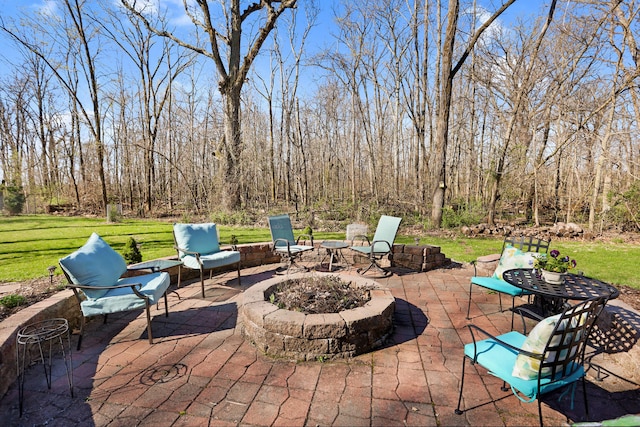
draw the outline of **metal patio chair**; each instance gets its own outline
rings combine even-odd
[[[397,217],[382,215],[379,220],[372,242],[365,236],[356,236],[352,239],[350,249],[358,252],[368,257],[369,261],[369,265],[365,268],[361,268],[356,271],[360,274],[363,275],[373,267],[387,276],[391,274],[388,270],[382,267],[379,262],[383,257],[391,255],[394,241],[396,236],[402,219]],[[367,244],[363,246],[354,246],[354,242],[360,239]]]
[[[296,260],[301,258],[302,254],[314,249],[312,235],[302,234],[295,238],[290,218],[288,214],[284,214],[268,217],[269,226],[273,244],[273,250],[287,263],[286,268],[281,272],[289,273],[293,267],[301,270],[308,271],[308,268],[297,263]],[[300,244],[300,238],[305,237],[310,241],[311,245]]]
[[[562,313],[542,320],[532,330],[528,336],[516,331],[512,331],[497,337],[472,324],[467,325],[471,334],[472,341],[464,346],[459,399],[455,413],[460,415],[466,412],[461,409],[464,384],[466,360],[475,365],[482,366],[490,374],[503,380],[502,391],[508,391],[507,384],[515,395],[523,402],[530,403],[537,399],[540,425],[543,426],[541,399],[542,395],[565,386],[570,386],[572,409],[576,383],[581,379],[586,416],[589,417],[585,378],[584,360],[587,341],[595,322],[606,302],[606,298],[600,297],[587,300],[573,306],[566,307]],[[479,340],[475,335],[483,335],[485,339]]]
[[[534,254],[539,253],[547,252],[551,241],[529,236],[522,236],[520,237],[508,237],[504,239],[500,258],[495,273],[490,277],[477,276],[477,266],[478,260],[473,262],[474,268],[474,275],[470,281],[467,320],[470,320],[470,313],[473,285],[482,287],[491,291],[497,292],[499,297],[500,311],[503,312],[501,297],[503,293],[512,297],[512,314],[511,327],[513,330],[515,301],[515,297],[520,296],[528,296],[529,293],[519,288],[508,283],[502,279],[502,272],[508,269],[517,268],[533,268]]]

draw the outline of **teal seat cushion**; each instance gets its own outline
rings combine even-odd
[[[203,269],[210,269],[237,263],[240,262],[241,256],[239,251],[221,251],[214,253],[200,256],[200,259],[203,265]],[[200,269],[200,266],[195,256],[191,255],[187,255],[182,258],[183,264],[185,267],[193,269]]]
[[[510,284],[503,280],[491,277],[483,277],[475,276],[471,278],[471,283],[480,286],[499,292],[515,296],[527,295],[529,292],[517,287]]]
[[[518,391],[523,395],[531,399],[537,398],[538,394],[537,388],[538,384],[537,378],[528,380],[512,376],[513,368],[519,352],[502,345],[493,339],[489,338],[477,342],[477,362],[495,376],[510,384],[514,390]],[[541,386],[540,395],[569,384],[581,378],[584,374],[583,366],[579,366],[573,374],[565,378],[551,382],[551,378],[546,377],[541,379]],[[498,337],[500,340],[519,348],[525,343],[526,336],[516,331],[512,331]],[[464,351],[465,355],[473,360],[474,356],[474,343],[465,344]]]
[[[209,254],[219,252],[220,250],[216,225],[215,223],[195,224],[190,224],[176,223],[174,226],[174,234],[177,246],[182,249],[203,254]]]
[[[96,315],[120,312],[143,308],[145,307],[145,301],[134,293],[130,287],[111,289],[107,290],[103,296],[98,298],[93,298],[89,297],[80,304],[83,315],[87,317]],[[117,281],[116,285],[127,284],[141,284],[138,288],[140,293],[148,297],[150,304],[156,304],[165,293],[170,284],[170,278],[168,272],[160,272],[131,277],[123,278]]]
[[[123,257],[109,246],[97,233],[92,233],[87,242],[80,248],[71,254],[59,260],[61,266],[69,277],[73,284],[91,286],[97,289],[82,290],[89,298],[99,298],[108,292],[101,288],[115,285],[127,269],[126,263]]]

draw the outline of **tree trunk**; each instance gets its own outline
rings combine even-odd
[[[238,209],[241,204],[240,189],[240,174],[239,157],[241,149],[240,102],[240,88],[232,86],[223,92],[224,112],[225,118],[224,122],[225,136],[224,140],[225,146],[225,162],[223,186],[223,204],[226,209],[230,211]]]

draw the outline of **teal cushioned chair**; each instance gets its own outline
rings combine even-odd
[[[166,292],[170,284],[170,278],[166,272],[149,274],[132,277],[120,277],[128,270],[125,261],[121,255],[115,251],[96,233],[92,233],[87,242],[80,248],[71,254],[59,260],[59,264],[69,283],[67,286],[72,289],[78,301],[82,314],[80,333],[77,348],[80,348],[87,317],[103,315],[106,323],[107,314],[142,309],[146,309],[148,340],[153,343],[151,325],[150,306],[156,304],[164,297],[166,317],[168,314],[168,308]]]
[[[512,297],[512,312],[511,327],[513,330],[515,303],[515,297],[531,295],[522,289],[512,285],[503,280],[496,273],[491,277],[483,277],[477,275],[477,262],[483,262],[479,259],[473,262],[474,268],[474,275],[470,281],[468,305],[467,320],[470,320],[470,312],[473,286],[479,286],[498,293],[501,313],[503,310],[502,301],[501,297],[503,293]],[[515,248],[523,259],[525,254],[529,255],[529,260],[534,259],[528,254],[535,253],[547,253],[550,244],[550,240],[545,240],[529,236],[521,236],[519,237],[508,237],[504,239],[502,247],[502,255],[499,261],[499,268],[501,268],[501,264],[505,263],[505,249],[510,248]],[[515,262],[510,267],[512,268],[531,268],[533,265],[521,265]],[[495,261],[495,258],[490,258],[485,262]]]
[[[178,287],[180,287],[181,275],[181,268],[183,267],[200,271],[200,276],[202,291],[202,297],[205,298],[204,275],[204,271],[209,270],[211,279],[213,270],[232,265],[236,265],[238,278],[238,284],[241,284],[241,276],[240,272],[241,264],[241,256],[239,251],[235,250],[222,250],[220,247],[216,224],[212,223],[195,224],[175,223],[173,227],[174,247],[177,251],[178,257],[183,263],[179,268],[178,279]]]
[[[568,385],[575,387],[577,380],[582,380],[583,395],[586,414],[588,417],[588,405],[584,377],[585,371],[583,366],[586,344],[592,328],[606,302],[605,298],[593,298],[567,308],[551,322],[549,317],[545,325],[551,325],[544,336],[545,342],[541,343],[541,351],[528,351],[522,348],[533,348],[526,345],[527,336],[516,331],[509,332],[496,337],[473,324],[467,325],[471,334],[472,341],[464,346],[464,352],[458,405],[455,411],[459,415],[463,413],[461,409],[466,361],[469,360],[472,364],[481,366],[491,374],[503,380],[502,391],[509,391],[505,384],[509,384],[512,392],[526,404],[538,400],[539,424],[543,426],[542,411],[540,397],[544,394]],[[521,366],[525,365],[518,360],[519,356],[534,361],[528,364],[530,372],[523,376]],[[480,340],[476,339],[476,333],[488,338]],[[532,316],[533,312],[526,315]]]
[[[303,270],[308,270],[307,268],[296,263],[296,259],[301,258],[302,254],[314,250],[313,241],[313,235],[302,234],[295,238],[290,218],[287,214],[268,216],[268,221],[273,244],[273,250],[283,258],[287,264],[285,271],[288,273],[293,267]],[[310,241],[310,245],[300,244],[300,239],[305,237]]]
[[[382,215],[379,220],[373,239],[373,241],[369,241],[368,236],[354,236],[351,243],[350,249],[351,249],[369,257],[369,265],[365,268],[361,268],[356,271],[360,274],[363,275],[373,267],[382,272],[385,276],[391,274],[377,262],[385,256],[391,255],[394,241],[396,236],[402,219],[397,217]],[[360,239],[364,240],[368,244],[361,246],[355,246],[354,242]]]

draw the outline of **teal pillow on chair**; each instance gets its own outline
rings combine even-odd
[[[174,233],[177,246],[182,249],[203,254],[208,254],[215,253],[220,251],[218,240],[217,228],[215,223],[195,224],[190,224],[176,223],[174,226]]]
[[[96,287],[96,290],[83,290],[87,297],[95,299],[103,296],[108,292],[98,288],[111,286],[115,285],[119,279],[127,270],[126,262],[121,255],[110,247],[98,234],[94,232],[83,246],[71,254],[59,260],[61,266],[68,275],[73,284],[77,284]]]

